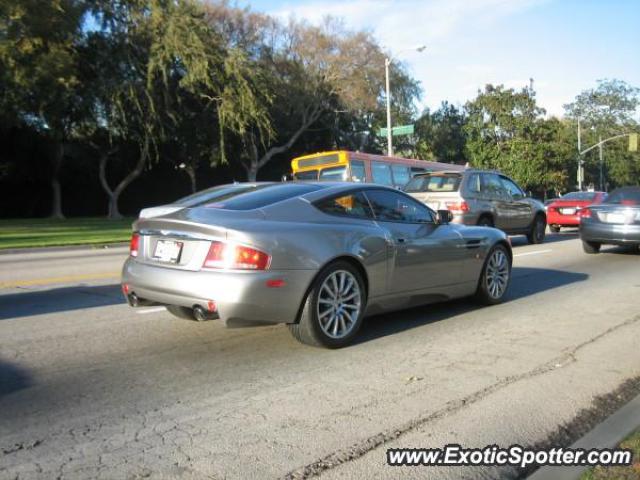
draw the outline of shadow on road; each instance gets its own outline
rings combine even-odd
[[[37,315],[120,304],[125,302],[119,285],[102,285],[98,286],[78,286],[58,288],[40,291],[26,291],[22,293],[0,295],[0,320]]]
[[[0,397],[11,393],[18,390],[26,388],[32,385],[31,376],[23,369],[5,361],[0,358]]]
[[[544,244],[560,242],[564,241],[571,240],[578,238],[578,229],[569,229],[560,231],[559,233],[551,233],[547,232],[545,239],[543,244],[538,246],[543,246]],[[511,237],[511,242],[513,247],[517,247],[529,245],[528,241],[526,236],[521,235]]]
[[[472,299],[462,299],[453,301],[423,306],[396,312],[373,316],[365,320],[362,330],[358,336],[355,343],[362,343],[442,320],[482,308],[490,308],[479,305]],[[589,276],[587,274],[540,268],[514,267],[512,273],[512,279],[507,296],[506,301],[509,302],[574,283],[587,280]]]

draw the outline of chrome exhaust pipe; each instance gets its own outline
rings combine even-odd
[[[199,305],[195,305],[193,308],[193,314],[196,321],[200,322],[209,320],[213,320],[219,318],[218,314],[215,312],[210,312],[206,310],[206,309]]]

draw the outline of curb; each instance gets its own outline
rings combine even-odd
[[[25,247],[4,249],[0,250],[0,256],[3,255],[27,253],[47,253],[78,250],[78,251],[87,250],[102,250],[111,248],[126,247],[130,244],[127,240],[124,242],[106,243],[84,244],[59,246],[39,247]]]
[[[614,448],[629,435],[640,427],[640,394],[633,399],[591,430],[584,436],[569,447],[573,449],[608,448]],[[540,468],[527,478],[527,480],[576,480],[590,466],[568,466],[564,467],[554,466],[546,466]]]

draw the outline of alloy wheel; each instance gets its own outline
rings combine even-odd
[[[361,291],[357,280],[353,274],[345,270],[337,270],[329,275],[324,281],[320,289],[317,305],[317,315],[321,329],[328,337],[336,339],[344,338],[352,331],[359,317],[361,308]]]
[[[508,285],[509,275],[509,263],[506,253],[501,249],[496,249],[492,252],[487,264],[485,275],[486,289],[488,294],[494,299],[500,299],[504,294]]]

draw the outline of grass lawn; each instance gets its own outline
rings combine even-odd
[[[640,480],[640,430],[638,430],[620,444],[620,447],[633,450],[633,462],[631,466],[617,467],[603,467],[599,466],[588,470],[580,477],[580,480]]]
[[[0,220],[0,249],[31,247],[56,246],[90,244],[99,244],[128,241],[131,235],[131,225],[134,219],[111,220],[104,218],[73,218],[64,220],[44,219],[26,219]]]

